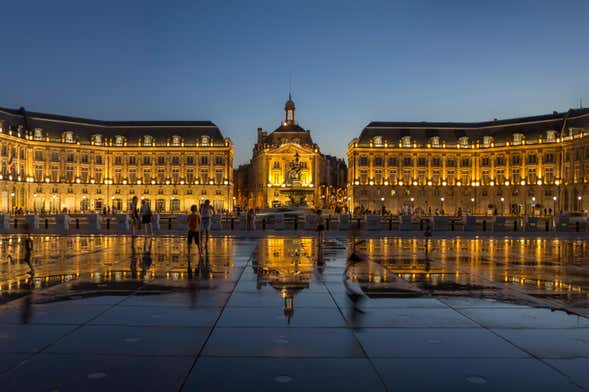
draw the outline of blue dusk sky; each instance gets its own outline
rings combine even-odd
[[[1,13],[0,106],[107,120],[212,120],[236,143],[236,165],[249,161],[258,126],[270,131],[279,126],[289,90],[290,75],[299,124],[310,131],[323,152],[344,157],[347,145],[370,121],[475,121],[550,113],[578,107],[581,97],[589,107],[589,1],[244,1],[54,1],[4,1]]]

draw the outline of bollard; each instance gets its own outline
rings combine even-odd
[[[420,231],[423,231],[424,228],[423,219],[420,219]]]
[[[262,221],[262,230],[265,230],[266,228],[266,222],[265,217]]]
[[[482,230],[485,231],[486,231],[487,225],[486,219],[482,221]]]
[[[171,230],[172,228],[172,221],[171,217],[169,218],[168,219],[168,230]]]
[[[389,218],[388,221],[388,230],[391,231],[392,231],[392,218]]]
[[[110,218],[106,218],[106,229],[110,229]]]
[[[513,228],[514,232],[517,232],[517,219],[514,219],[514,223]]]
[[[545,231],[548,232],[549,230],[549,221],[550,220],[546,219],[545,224]]]
[[[455,222],[453,219],[451,222],[451,231],[455,231]]]
[[[48,219],[46,218],[44,223],[45,229],[48,229],[49,223]]]
[[[80,229],[80,223],[79,218],[76,218],[75,221],[75,225],[76,229]]]
[[[580,230],[580,223],[578,220],[575,224],[576,233],[577,232],[581,231]]]
[[[18,226],[18,221],[15,217],[14,222],[14,228],[16,229]]]
[[[231,217],[230,223],[230,227],[233,232],[234,229],[234,217]]]

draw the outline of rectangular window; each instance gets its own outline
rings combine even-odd
[[[440,170],[433,170],[432,173],[432,184],[435,185],[440,185],[441,183],[441,175]]]
[[[495,166],[504,166],[505,164],[505,157],[503,156],[497,156],[495,159]]]
[[[163,183],[165,180],[166,175],[165,174],[165,169],[160,168],[159,170],[158,168],[157,175],[158,181],[159,183]]]
[[[222,184],[223,182],[223,169],[216,169],[215,172],[215,183],[218,184]]]
[[[35,151],[34,154],[34,160],[37,161],[44,161],[44,155],[43,151]]]
[[[185,162],[186,165],[194,165],[194,157],[192,156],[187,156]]]
[[[417,163],[419,167],[423,167],[427,166],[427,159],[424,157],[419,157]]]
[[[71,163],[75,162],[74,161],[74,154],[72,153],[68,153],[66,156],[66,162]]]
[[[114,164],[117,165],[122,165],[122,157],[120,156],[115,156],[114,159]]]
[[[403,160],[403,165],[406,166],[413,166],[412,158],[408,157],[405,157]]]
[[[114,181],[116,184],[120,184],[122,181],[122,169],[119,168],[114,170]]]
[[[87,164],[89,161],[88,154],[81,154],[80,157],[80,163],[82,163]]]
[[[103,164],[103,160],[101,155],[96,155],[95,158],[95,163],[98,164]]]
[[[461,166],[464,167],[470,167],[470,159],[468,158],[462,158],[461,162]]]
[[[448,170],[447,172],[447,176],[446,180],[449,185],[454,185],[455,181],[455,174],[454,170]]]
[[[187,182],[191,184],[194,183],[195,180],[194,175],[194,170],[192,169],[187,169],[186,172],[186,178]]]
[[[69,182],[72,182],[74,178],[74,170],[73,166],[69,165],[65,167],[65,180]]]
[[[453,158],[448,158],[446,162],[446,166],[449,167],[456,167],[456,160]]]
[[[411,184],[412,176],[412,170],[403,170],[403,178],[404,184],[408,185]]]
[[[537,177],[536,168],[528,168],[527,171],[527,179],[529,184],[536,184],[537,180]]]
[[[103,180],[102,174],[103,174],[102,168],[96,168],[95,171],[95,180],[97,183],[101,183]]]
[[[527,156],[527,163],[530,164],[536,164],[537,162],[537,155],[533,154],[531,154]]]
[[[521,156],[519,155],[512,155],[511,158],[511,164],[514,165],[520,165],[521,163]]]
[[[215,165],[220,166],[224,165],[224,157],[222,156],[215,156]]]
[[[505,181],[505,173],[504,169],[499,169],[495,171],[495,181],[496,181],[498,185],[502,185]]]
[[[129,156],[128,160],[128,164],[131,165],[135,165],[137,164],[137,160],[135,156]]]
[[[151,157],[149,156],[144,156],[143,159],[143,165],[151,165]]]
[[[554,155],[553,153],[545,153],[543,159],[543,163],[553,163],[555,162]]]
[[[369,165],[368,158],[367,156],[361,156],[359,160],[359,166],[367,166]]]
[[[519,184],[521,179],[520,170],[519,168],[515,168],[511,170],[511,182],[514,184]]]
[[[390,184],[395,184],[397,180],[397,171],[395,170],[389,170],[389,179],[388,179]]]
[[[481,179],[482,185],[489,185],[491,180],[490,178],[490,174],[489,170],[483,170]]]
[[[59,179],[59,167],[57,166],[51,166],[51,181],[53,182],[57,182]]]
[[[368,183],[368,170],[363,169],[361,170],[360,171],[360,183],[363,184],[363,185]]]
[[[179,169],[178,168],[174,168],[173,170],[172,168],[172,180],[174,183],[178,183],[180,179],[179,173]]]
[[[80,176],[81,182],[86,183],[89,181],[89,172],[87,167],[83,167],[85,168],[81,168],[80,172]]]
[[[162,166],[164,166],[166,164],[165,161],[165,157],[163,156],[158,156],[157,161],[157,165]]]
[[[391,157],[389,158],[388,159],[388,166],[397,166],[398,164],[397,158],[395,157]]]
[[[146,184],[150,182],[152,178],[151,177],[151,170],[149,169],[144,169],[143,172],[143,180]]]
[[[131,184],[135,184],[137,181],[137,173],[135,168],[129,170],[129,180]]]
[[[43,175],[43,166],[37,165],[35,167],[35,181],[39,182],[44,180]]]
[[[180,158],[177,156],[175,156],[171,158],[171,165],[178,166],[180,163]]]
[[[468,171],[462,171],[461,174],[461,179],[462,185],[469,185],[470,183],[470,172]]]
[[[490,161],[489,157],[484,157],[482,158],[481,159],[481,166],[487,167],[490,166]]]
[[[51,152],[51,161],[54,162],[58,162],[60,161],[59,157],[59,153],[57,152]]]
[[[432,159],[432,166],[435,167],[441,167],[441,159],[439,157],[435,157],[433,158]]]
[[[427,180],[426,177],[426,171],[422,170],[418,171],[417,179],[419,184],[422,185],[426,185]]]
[[[383,180],[382,170],[380,169],[378,169],[374,171],[374,178],[375,184],[382,184]]]
[[[373,163],[374,166],[381,167],[383,166],[383,158],[381,157],[375,157]]]
[[[208,165],[208,156],[201,156],[200,159],[200,165],[204,166]]]
[[[209,182],[209,173],[208,169],[201,169],[200,172],[200,177],[201,183],[206,184]]]

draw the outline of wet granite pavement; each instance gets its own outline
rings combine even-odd
[[[216,237],[209,240],[205,255],[187,255],[184,240],[178,237],[34,237],[34,251],[30,266],[23,260],[21,236],[0,236],[0,386],[7,391],[135,390],[139,391],[298,390],[490,391],[494,390],[589,391],[589,246],[584,238],[435,238],[427,246],[423,238],[349,238],[344,234],[331,234],[320,248],[313,237]]]

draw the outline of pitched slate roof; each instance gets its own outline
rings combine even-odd
[[[491,136],[499,143],[512,140],[514,133],[522,133],[528,138],[537,138],[549,130],[555,130],[559,134],[566,120],[566,128],[589,128],[589,109],[572,109],[567,112],[527,117],[481,122],[371,122],[363,130],[359,138],[359,144],[367,144],[376,136],[381,136],[384,142],[395,144],[404,136],[411,136],[412,142],[423,145],[427,144],[432,136],[439,136],[442,142],[455,143],[461,136],[468,136],[471,141],[479,140],[486,136]]]
[[[212,121],[106,121],[59,115],[34,112],[29,112],[23,109],[14,109],[0,108],[0,121],[5,129],[16,129],[20,126],[27,131],[32,131],[38,127],[53,140],[61,139],[63,131],[74,131],[74,136],[83,144],[89,144],[92,134],[100,134],[104,137],[112,137],[119,135],[126,137],[130,145],[135,144],[143,135],[149,135],[155,138],[158,143],[168,139],[175,134],[182,137],[186,143],[195,143],[202,136],[209,136],[215,144],[224,142],[224,138],[219,128]]]

